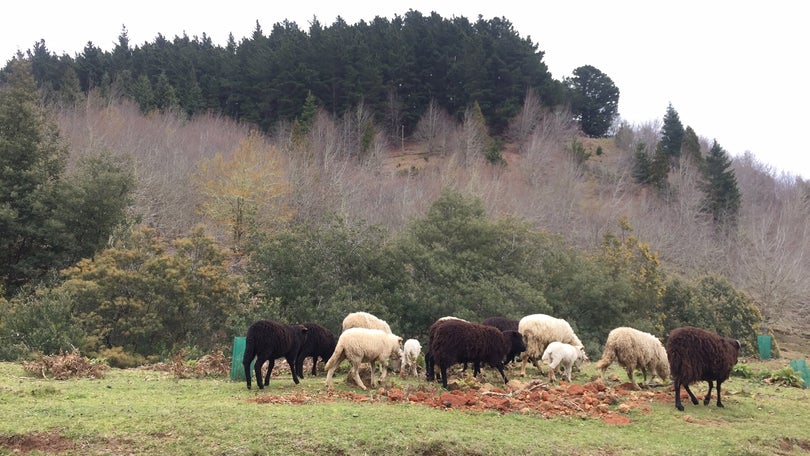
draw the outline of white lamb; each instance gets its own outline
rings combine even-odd
[[[378,329],[390,334],[392,333],[391,329],[387,322],[367,312],[354,312],[345,317],[342,323],[342,330],[345,331],[351,328],[359,328]]]
[[[522,361],[521,376],[525,376],[527,363],[530,358],[535,366],[542,371],[537,361],[543,354],[547,346],[552,342],[563,342],[578,347],[584,347],[584,346],[567,321],[543,314],[534,314],[523,317],[519,322],[518,329],[523,338],[527,349],[521,355]]]
[[[558,367],[562,367],[564,376],[569,383],[571,382],[572,367],[575,365],[579,367],[583,361],[588,361],[588,358],[582,346],[574,346],[570,344],[559,342],[550,342],[542,355],[542,361],[549,365],[549,381],[553,384],[556,380],[555,372]]]
[[[656,337],[651,334],[628,327],[619,327],[611,331],[608,336],[601,360],[597,362],[596,368],[600,370],[604,382],[605,373],[609,366],[616,360],[625,369],[634,389],[639,389],[639,385],[635,382],[634,373],[635,369],[640,369],[643,375],[644,382],[648,387],[656,375],[666,382],[671,374],[666,350],[662,343]],[[651,374],[648,383],[647,374],[648,370]]]
[[[377,383],[374,378],[374,362],[380,363],[381,376],[380,381],[384,380],[387,374],[386,366],[389,360],[399,358],[401,337],[387,333],[381,330],[364,328],[349,328],[340,335],[333,354],[324,366],[327,370],[326,385],[329,389],[333,387],[332,377],[336,369],[344,359],[348,359],[352,365],[350,373],[359,387],[366,391],[367,388],[362,381],[359,374],[359,368],[362,363],[371,363],[371,385],[375,387]]]
[[[404,378],[407,371],[413,376],[417,376],[417,366],[418,358],[421,353],[421,345],[417,339],[409,339],[404,343],[401,355],[401,360],[400,377]]]

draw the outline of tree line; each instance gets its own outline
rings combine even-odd
[[[429,103],[435,103],[457,120],[476,102],[493,133],[500,136],[506,129],[508,121],[520,110],[528,91],[534,91],[546,106],[568,106],[589,136],[605,136],[618,113],[618,90],[608,76],[590,65],[578,68],[570,78],[554,81],[543,60],[544,52],[529,38],[522,38],[506,18],[468,20],[464,17],[444,18],[433,12],[429,16],[410,9],[405,15],[347,24],[340,16],[328,27],[314,18],[306,31],[289,20],[274,24],[268,35],[257,21],[253,34],[237,43],[232,34],[225,46],[215,45],[205,33],[200,37],[176,36],[171,40],[159,34],[154,41],[132,46],[125,26],[111,52],[104,50],[90,42],[75,57],[51,54],[44,41],[35,42],[32,48],[14,58],[30,60],[36,82],[50,100],[70,104],[94,89],[110,96],[129,96],[137,102],[144,113],[154,110],[178,110],[190,116],[206,112],[221,113],[235,119],[259,126],[266,132],[280,122],[291,122],[301,115],[306,98],[313,95],[319,106],[338,116],[362,104],[373,111],[376,123],[391,137],[412,133]]]

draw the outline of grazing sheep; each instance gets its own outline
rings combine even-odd
[[[325,367],[327,370],[326,385],[329,389],[333,386],[332,377],[336,369],[345,358],[351,362],[351,370],[350,374],[361,389],[366,390],[367,388],[359,377],[359,368],[362,363],[371,363],[371,386],[377,386],[374,377],[374,363],[379,361],[381,372],[380,382],[384,380],[387,374],[386,365],[389,359],[399,358],[401,337],[377,329],[359,328],[348,328],[339,337],[334,352],[327,362]]]
[[[549,364],[549,381],[553,384],[556,380],[555,370],[561,366],[566,379],[570,384],[573,365],[580,366],[583,361],[588,361],[588,358],[582,346],[575,346],[565,343],[555,341],[548,344],[542,356],[542,362]]]
[[[433,360],[433,356],[430,350],[431,342],[437,326],[447,321],[461,321],[466,322],[466,320],[451,316],[446,316],[440,318],[430,326],[428,333],[428,342],[427,351],[425,355],[425,372],[427,381],[434,381],[436,364]],[[475,372],[478,372],[478,366],[474,367]],[[465,361],[463,370],[466,370],[466,363]]]
[[[274,367],[275,359],[284,357],[288,363],[292,372],[292,377],[295,384],[299,383],[295,368],[298,354],[306,340],[308,329],[302,325],[286,325],[267,320],[260,320],[251,325],[247,332],[245,349],[243,361],[247,384],[247,388],[251,390],[251,382],[250,367],[252,360],[256,359],[254,367],[257,385],[260,390],[269,384],[270,377]],[[262,383],[262,367],[265,361],[269,361],[269,369],[266,377]]]
[[[392,333],[391,329],[387,322],[367,312],[354,312],[345,317],[342,323],[342,331],[352,328],[358,328],[378,329],[390,334]]]
[[[407,339],[403,345],[401,356],[400,376],[404,378],[407,370],[413,376],[417,376],[417,368],[418,358],[421,353],[421,345],[417,339]]]
[[[297,358],[296,369],[296,373],[299,378],[303,378],[303,363],[306,357],[312,357],[312,363],[311,375],[316,376],[318,358],[325,362],[330,358],[334,351],[336,344],[336,339],[332,332],[326,328],[316,323],[304,323],[303,325],[308,329],[306,341],[302,346]]]
[[[542,372],[537,362],[543,354],[548,344],[555,341],[566,343],[579,347],[585,347],[576,335],[567,321],[543,314],[534,314],[523,317],[519,322],[519,331],[523,338],[527,349],[521,355],[522,361],[521,376],[525,376],[526,364],[531,357],[533,364]]]
[[[491,317],[486,319],[482,323],[483,325],[492,326],[504,331],[510,330],[517,331],[519,330],[519,322],[520,321],[504,317]],[[508,353],[506,364],[513,362],[514,360],[520,353]]]
[[[635,369],[640,369],[643,375],[645,385],[652,384],[652,380],[657,374],[663,382],[668,380],[670,372],[667,354],[663,345],[656,337],[651,334],[628,327],[619,327],[614,329],[609,333],[602,357],[595,367],[600,370],[604,382],[605,372],[615,360],[625,369],[634,389],[639,389],[639,385],[635,382],[634,373]],[[647,384],[647,375],[648,370],[651,375]]]
[[[503,369],[505,357],[515,347],[521,351],[525,348],[522,338],[518,332],[514,331],[503,332],[493,327],[457,320],[447,320],[434,325],[429,350],[435,363],[439,365],[443,387],[447,388],[447,368],[454,363],[473,362],[475,366],[485,362],[496,368],[506,384],[508,380]]]
[[[741,346],[739,341],[731,338],[720,336],[712,332],[697,328],[688,326],[675,329],[669,335],[666,346],[675,393],[675,406],[680,411],[684,410],[680,395],[680,388],[682,384],[693,404],[697,405],[698,401],[689,388],[690,384],[700,381],[708,381],[708,392],[703,401],[704,405],[709,405],[714,380],[716,382],[717,396],[717,407],[723,407],[721,400],[721,383],[729,378],[730,373],[738,358]]]

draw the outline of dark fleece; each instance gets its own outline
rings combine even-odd
[[[248,389],[251,388],[250,364],[256,358],[254,369],[259,390],[268,385],[276,358],[285,358],[291,368],[293,381],[298,385],[299,381],[295,369],[298,353],[306,340],[308,329],[302,325],[286,325],[267,320],[261,320],[254,323],[248,330],[243,361]],[[262,383],[262,365],[269,360],[269,368],[267,376]]]

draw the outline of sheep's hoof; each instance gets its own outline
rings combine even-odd
[[[717,407],[722,408],[724,408],[724,405],[722,403],[718,402],[717,405]]]
[[[696,398],[691,400],[693,404],[694,405],[698,405],[699,403],[699,402]]]
[[[684,407],[682,405],[678,404],[676,404],[677,411],[678,410],[682,412],[684,411]]]

